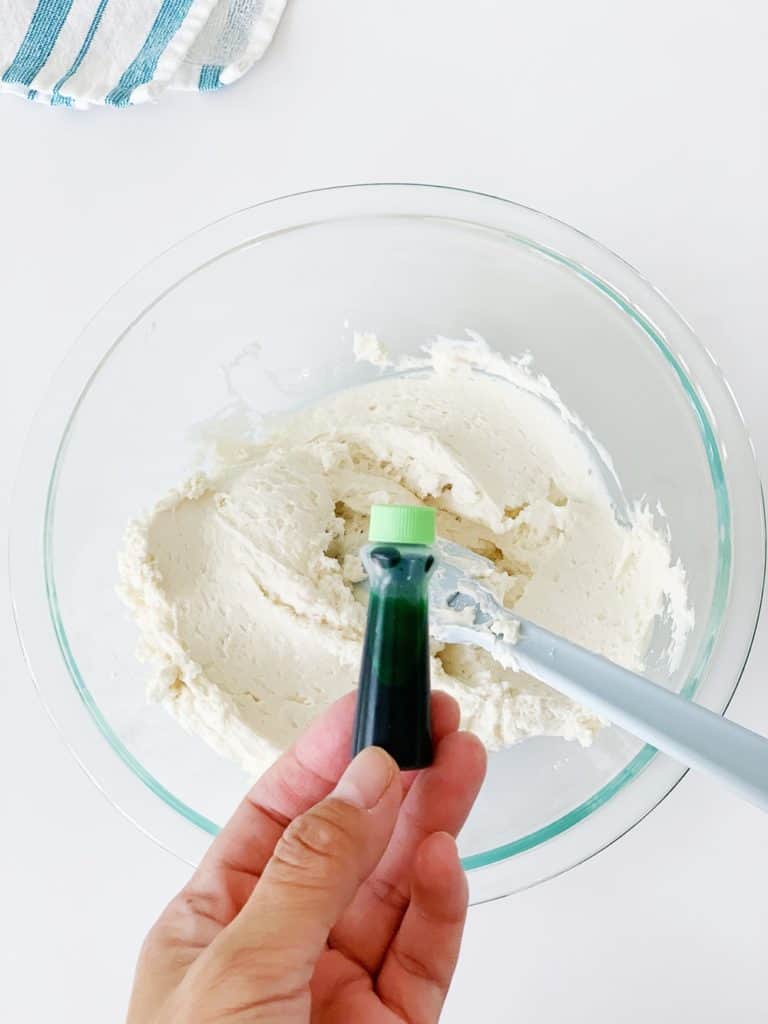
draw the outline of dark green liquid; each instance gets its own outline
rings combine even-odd
[[[433,756],[430,723],[430,676],[428,630],[428,578],[434,560],[428,548],[415,545],[388,545],[369,549],[366,560],[369,570],[370,590],[366,636],[363,654],[354,737],[354,754],[368,745],[377,745],[388,751],[402,769],[420,768],[431,764]]]

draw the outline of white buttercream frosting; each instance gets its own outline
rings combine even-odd
[[[645,508],[627,506],[618,517],[613,503],[619,488],[606,453],[564,406],[549,381],[533,374],[527,360],[504,360],[476,337],[466,343],[437,340],[424,355],[371,383],[337,393],[272,425],[260,442],[229,445],[217,469],[191,478],[128,528],[119,561],[120,590],[141,632],[140,656],[152,666],[149,690],[183,725],[252,773],[261,772],[321,708],[356,685],[365,620],[364,595],[354,584],[364,577],[358,553],[366,538],[368,509],[372,503],[425,503],[437,508],[439,533],[494,560],[493,591],[519,613],[631,669],[641,670],[653,624],[663,613],[671,624],[670,662],[678,661],[693,621],[682,567],[671,560],[669,538]],[[532,736],[549,735],[589,743],[603,722],[539,682],[503,666],[478,648],[433,644],[432,685],[457,697],[464,723],[492,749]],[[392,365],[375,336],[357,335],[355,354],[384,368]]]

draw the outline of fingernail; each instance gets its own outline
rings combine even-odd
[[[336,798],[362,809],[371,809],[376,806],[384,794],[392,779],[396,769],[395,763],[385,751],[377,747],[368,747],[361,751],[348,766],[335,788],[332,795]]]

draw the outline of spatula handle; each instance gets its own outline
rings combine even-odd
[[[517,660],[521,669],[677,760],[722,781],[748,800],[768,811],[768,739],[725,719],[693,702],[525,620],[515,620],[520,622],[516,643],[506,645],[508,655]],[[505,641],[496,641],[503,648]]]

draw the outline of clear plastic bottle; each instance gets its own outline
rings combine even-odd
[[[402,769],[422,768],[432,763],[433,753],[430,723],[430,680],[428,602],[429,577],[434,566],[435,510],[416,506],[372,506],[368,546],[363,549],[362,557],[369,579],[369,603],[354,732],[353,753],[373,744],[388,751]]]

